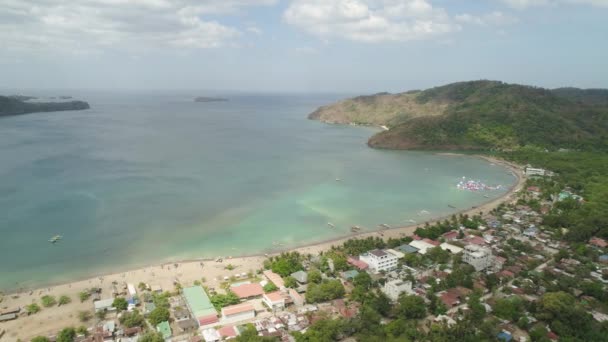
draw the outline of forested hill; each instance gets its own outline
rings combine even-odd
[[[393,95],[376,95],[366,101],[376,106],[366,108],[368,120],[362,114],[360,101],[356,98],[321,108],[310,118],[332,122],[332,112],[338,111],[341,118],[348,117],[348,111],[357,111],[358,123],[367,124],[386,124],[391,129],[376,135],[369,140],[369,145],[377,148],[400,149],[434,149],[514,150],[526,145],[547,148],[604,149],[608,144],[608,90],[598,89],[587,90],[572,88],[562,88],[553,90],[493,81],[472,81],[451,84],[426,90]],[[387,112],[376,96],[386,97],[382,102],[390,102],[390,115],[383,115],[384,123],[378,122],[377,112]],[[395,105],[395,99],[407,95],[408,101],[416,105],[400,108]],[[407,112],[419,109],[435,109],[419,112]],[[391,102],[387,100],[386,96],[393,97]]]
[[[25,114],[39,112],[46,112],[89,109],[90,107],[88,103],[83,101],[56,102],[30,102],[23,99],[27,97],[11,96],[0,96],[0,117],[5,116]]]

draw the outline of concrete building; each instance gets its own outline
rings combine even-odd
[[[397,267],[399,258],[398,256],[387,251],[380,250],[376,249],[368,252],[368,253],[360,255],[360,260],[364,262],[368,265],[370,270],[374,273],[378,273],[382,271],[389,271]]]
[[[461,247],[446,243],[442,243],[440,246],[441,249],[446,250],[452,253],[453,254],[457,254],[462,252],[464,250]]]
[[[103,300],[95,301],[94,304],[95,312],[106,311],[114,311],[117,309],[111,305],[114,303],[114,298],[108,298]]]
[[[427,250],[433,248],[437,247],[436,246],[432,244],[422,240],[415,240],[409,243],[409,245],[417,249],[419,254],[426,254]]]
[[[277,310],[281,310],[285,308],[285,298],[281,292],[279,291],[275,291],[275,292],[264,294],[262,298],[263,302],[273,311]]]
[[[222,308],[222,319],[223,319],[222,323],[229,323],[242,321],[255,318],[255,310],[252,304],[238,304]]]
[[[194,286],[183,289],[183,296],[193,318],[198,322],[199,326],[203,326],[216,323],[218,322],[217,313],[209,298],[201,286]]]
[[[463,258],[463,262],[467,263],[473,266],[476,271],[481,271],[493,267],[495,259],[490,249],[488,248],[476,245],[466,245],[464,251]]]
[[[400,295],[403,293],[413,294],[412,285],[411,281],[405,281],[399,279],[386,282],[381,291],[387,295],[392,301],[397,301]]]

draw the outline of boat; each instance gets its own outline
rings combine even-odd
[[[342,180],[339,178],[334,179],[338,182],[339,182]]]
[[[388,229],[392,228],[387,224],[384,223],[379,225],[384,228]]]
[[[452,205],[449,204],[448,207],[455,209],[456,209],[456,207]]]
[[[352,232],[357,232],[361,230],[361,227],[359,226],[352,226],[351,229]]]
[[[327,225],[332,228],[335,228],[335,225],[333,223],[329,222],[328,221]]]
[[[56,235],[54,236],[50,239],[48,240],[49,242],[54,244],[58,242],[62,239],[62,236],[60,235]]]
[[[489,196],[487,195],[483,195],[484,198],[489,198]]]
[[[412,219],[409,219],[408,222],[415,223],[416,223],[416,221]]]

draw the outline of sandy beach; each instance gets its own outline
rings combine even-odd
[[[218,288],[224,278],[261,269],[266,256],[262,255],[249,256],[225,259],[221,263],[206,259],[194,260],[187,260],[114,273],[101,276],[34,290],[5,294],[0,306],[2,310],[6,308],[23,307],[34,302],[40,304],[40,298],[46,294],[56,296],[67,295],[73,299],[71,303],[60,307],[44,308],[38,313],[28,317],[21,317],[17,320],[0,323],[0,330],[6,330],[6,335],[0,340],[5,341],[29,340],[31,337],[53,333],[65,327],[82,325],[78,318],[78,312],[85,310],[91,311],[93,307],[91,300],[80,303],[78,293],[92,287],[102,287],[101,299],[111,297],[112,282],[138,284],[142,282],[152,286],[158,285],[164,290],[173,290],[175,280],[184,286],[191,286],[195,280],[201,281],[204,277],[206,286]],[[301,253],[314,254],[330,249],[333,245],[340,245],[346,240],[355,238],[360,239],[374,236],[386,239],[403,237],[412,234],[418,227],[423,226],[425,222],[409,226],[379,231],[366,232],[341,238],[292,249]],[[522,187],[525,180],[521,167],[504,161],[484,156],[477,156],[497,165],[501,165],[512,171],[517,180],[505,195],[473,208],[460,211],[464,214],[474,215],[480,212],[487,213],[502,203],[514,201],[516,192]],[[429,224],[445,218],[433,218]],[[441,154],[456,157],[462,157],[457,154]],[[235,267],[231,270],[225,269],[228,264]]]

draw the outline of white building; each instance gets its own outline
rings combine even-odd
[[[116,308],[112,306],[114,301],[114,298],[108,298],[103,300],[95,301],[94,304],[95,312],[106,311],[114,311],[117,309]]]
[[[441,249],[446,250],[452,253],[453,254],[457,254],[463,251],[463,248],[450,244],[447,243],[443,243],[440,245]]]
[[[423,255],[426,254],[427,250],[433,248],[437,247],[436,246],[425,241],[421,240],[414,240],[408,244],[413,247],[418,249],[418,253]]]
[[[412,285],[411,281],[405,281],[399,279],[386,282],[384,286],[381,290],[384,293],[393,301],[397,301],[400,295],[403,293],[413,294]]]
[[[238,304],[222,308],[222,324],[242,321],[255,318],[255,310],[252,304]]]
[[[477,245],[467,245],[464,250],[463,258],[463,262],[470,264],[474,267],[476,271],[481,271],[488,268],[493,267],[495,259],[493,255],[491,249]]]
[[[360,255],[359,259],[369,265],[369,269],[374,273],[378,273],[382,271],[389,271],[397,267],[399,258],[397,255],[393,254],[388,251],[380,250],[376,249],[368,252],[368,253]]]
[[[553,172],[544,169],[538,168],[533,168],[529,166],[526,166],[525,171],[524,171],[526,176],[546,176],[551,177],[553,176]]]
[[[270,309],[274,311],[277,310],[283,310],[285,307],[285,298],[281,292],[280,291],[276,291],[271,293],[267,293],[263,295],[262,300]]]

